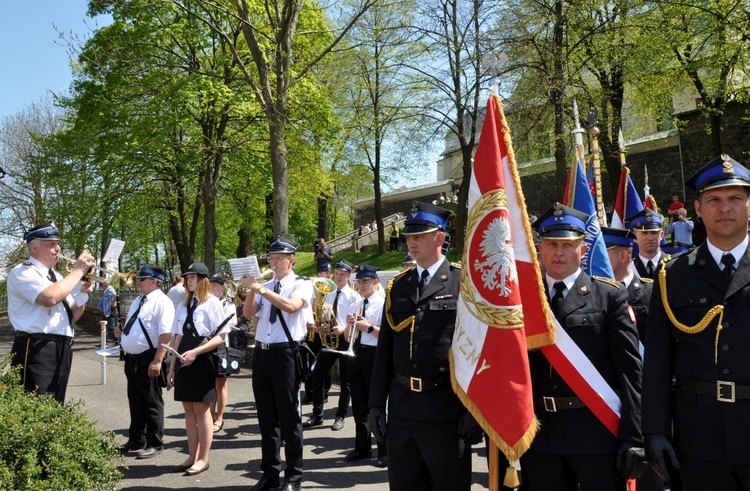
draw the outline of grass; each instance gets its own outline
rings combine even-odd
[[[401,270],[403,258],[405,257],[405,252],[387,252],[381,255],[374,253],[361,252],[357,253],[353,252],[339,252],[334,255],[334,262],[344,259],[355,265],[366,262],[385,271]],[[296,254],[296,262],[295,273],[301,276],[317,276],[316,265],[313,252],[300,252]],[[460,260],[460,254],[454,251],[449,251],[448,257],[450,261],[456,262]]]

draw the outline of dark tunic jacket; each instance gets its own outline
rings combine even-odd
[[[445,259],[421,296],[417,298],[418,277],[416,268],[395,277],[386,299],[374,366],[369,403],[370,407],[385,408],[387,400],[389,414],[400,418],[440,421],[455,420],[466,410],[450,386],[449,354],[453,336],[460,283],[461,270]],[[444,388],[414,392],[393,378],[396,372],[404,376],[448,381]],[[392,319],[394,325],[398,325],[407,320],[414,315],[414,330],[410,356],[410,323],[399,332],[394,331],[387,317]]]
[[[704,243],[692,251],[676,257],[666,264],[666,280],[668,304],[678,322],[688,326],[695,326],[713,306],[724,305],[723,324],[715,351],[718,316],[700,333],[688,334],[676,328],[669,319],[661,299],[662,291],[658,278],[654,285],[647,329],[643,395],[643,434],[671,435],[674,427],[674,441],[678,452],[714,461],[735,464],[750,464],[750,399],[739,399],[734,402],[720,402],[715,395],[700,395],[678,388],[673,396],[672,381],[674,374],[679,388],[681,378],[714,384],[718,381],[732,382],[739,386],[750,386],[750,247],[745,253],[731,282],[727,281]]]
[[[551,365],[540,351],[532,351],[529,355],[536,414],[541,424],[541,429],[532,443],[532,451],[569,455],[603,454],[616,452],[617,441],[628,441],[642,447],[642,437],[640,429],[640,398],[642,365],[638,349],[637,329],[628,312],[627,294],[624,287],[612,280],[593,279],[581,272],[555,315],[562,326],[606,381],[619,395],[622,403],[619,433],[616,437],[604,426],[588,408],[568,409],[549,413],[540,402],[541,397],[576,397],[574,392]]]

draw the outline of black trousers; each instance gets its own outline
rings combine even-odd
[[[530,491],[626,491],[626,482],[620,478],[615,468],[615,454],[583,455],[562,455],[530,451],[525,454],[528,480]]]
[[[353,414],[355,422],[355,442],[354,451],[367,452],[371,451],[371,434],[367,424],[367,419],[369,404],[369,396],[376,349],[368,346],[360,346],[352,362],[351,386]],[[387,453],[385,442],[377,442],[378,457],[385,457]]]
[[[273,350],[263,350],[256,348],[253,354],[253,378],[252,383],[261,435],[261,448],[262,452],[261,469],[265,478],[276,479],[282,471],[280,454],[282,437],[285,443],[285,456],[286,460],[285,481],[301,481],[303,458],[302,424],[300,415],[298,395],[300,382],[296,380],[293,351],[289,348]]]
[[[316,333],[312,341],[306,340],[309,338],[305,337],[305,342],[317,358],[320,355],[322,347],[320,336]],[[311,374],[307,379],[303,381],[304,385],[305,394],[312,396],[314,388],[313,381],[313,375]],[[331,385],[330,376],[329,374],[326,384],[326,395]],[[306,354],[305,356],[310,356]]]
[[[680,454],[680,472],[682,476],[682,488],[686,491],[750,491],[750,464],[731,464],[715,462],[682,454]]]
[[[72,363],[72,350],[70,345],[62,341],[24,337],[15,337],[12,349],[12,366],[21,365],[21,383],[27,392],[36,392],[40,394],[51,394],[58,402],[64,402]]]
[[[390,251],[397,251],[398,245],[398,238],[396,237],[391,237],[390,240]]]
[[[427,421],[415,419],[406,419],[389,415],[387,431],[388,468],[390,491],[469,491],[471,484],[471,448],[467,445],[463,453],[459,455],[457,420],[443,421]]]
[[[148,368],[156,352],[156,348],[135,356],[125,355],[124,371],[127,381],[127,391],[130,413],[129,442],[145,443],[150,447],[159,447],[163,446],[164,420],[164,405],[162,391],[156,378],[149,377]]]
[[[317,361],[312,375],[313,385],[312,390],[313,416],[322,417],[324,406],[324,402],[331,384],[331,369],[337,360],[339,363],[339,370],[341,382],[341,390],[336,417],[345,418],[351,398],[350,383],[351,360],[349,356],[327,352],[320,350],[317,356]]]

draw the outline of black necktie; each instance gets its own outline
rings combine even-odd
[[[272,305],[271,307],[269,321],[270,323],[274,323],[277,321],[278,315],[278,309],[276,306]],[[277,280],[275,285],[273,291],[278,294],[280,291],[281,286],[280,285],[280,281]]]
[[[142,295],[139,302],[138,307],[131,317],[128,319],[122,333],[126,336],[128,335],[135,321],[138,317],[140,311],[145,301],[146,297]]]
[[[654,266],[653,262],[649,260],[647,263],[647,274],[649,278],[653,278],[654,272]]]
[[[364,299],[363,303],[362,314],[361,314],[364,319],[365,315],[365,314],[367,306],[369,302],[368,299]],[[360,347],[361,345],[361,339],[362,335],[358,336],[357,337],[354,344],[355,348],[355,349]]]
[[[428,269],[427,271],[426,269],[422,271],[418,288],[418,296],[422,296],[421,295],[425,288],[426,284],[426,280],[429,275]]]
[[[66,298],[62,300],[62,302],[68,316],[70,326],[73,327],[73,315],[72,310]],[[55,274],[53,269],[49,269],[48,274],[48,279],[53,283],[57,282],[57,278]]]
[[[724,266],[723,272],[728,281],[730,281],[735,271],[734,262],[734,255],[727,253],[722,256],[721,262]]]
[[[332,306],[332,310],[335,318],[338,318],[338,311],[337,309],[338,305],[339,297],[341,293],[341,290],[337,290],[334,301]]]
[[[553,286],[555,293],[551,299],[551,302],[553,309],[557,310],[562,302],[564,298],[563,293],[566,288],[565,284],[561,281],[556,281]]]

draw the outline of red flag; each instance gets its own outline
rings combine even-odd
[[[453,389],[493,441],[512,462],[527,450],[536,433],[538,424],[534,416],[530,376],[526,350],[550,344],[554,337],[552,318],[546,299],[510,138],[510,132],[497,95],[492,95],[489,100],[478,149],[475,155],[468,202],[469,209],[462,272],[461,291],[451,355]]]

